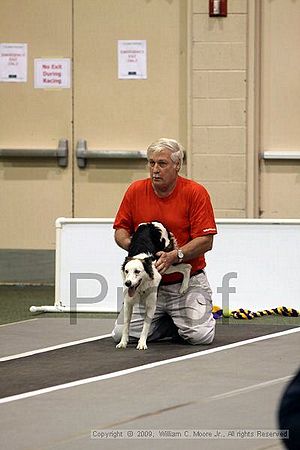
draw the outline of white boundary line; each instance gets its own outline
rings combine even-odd
[[[28,319],[20,321],[13,322],[2,324],[1,323],[0,328],[3,327],[15,325],[19,324],[23,324],[25,323],[39,320],[38,318],[34,318],[32,319]]]
[[[274,379],[264,382],[238,389],[226,392],[226,393],[216,395],[212,396],[209,400],[217,400],[224,399],[232,397],[236,395],[247,393],[259,389],[271,386],[276,384],[290,381],[296,375],[290,375],[288,376],[283,377],[275,379]]]
[[[9,356],[0,358],[0,363],[30,356],[55,350],[72,346],[90,342],[106,338],[111,336],[111,333],[105,335],[97,336],[83,339],[62,344],[60,344],[44,348],[34,350],[26,352],[19,354]]]
[[[214,353],[254,343],[295,333],[300,332],[300,327],[296,327],[282,332],[275,333],[246,340],[198,352],[165,360],[143,365],[98,376],[79,380],[72,382],[41,389],[0,399],[0,404],[7,403],[40,395],[60,390],[79,386],[118,377],[168,364],[203,356]],[[91,340],[97,339],[95,337]]]

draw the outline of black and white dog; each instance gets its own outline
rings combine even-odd
[[[140,302],[145,303],[145,315],[143,328],[138,342],[137,349],[143,350],[147,348],[146,342],[151,322],[155,313],[158,287],[162,277],[156,268],[155,263],[158,258],[156,254],[160,251],[168,252],[176,248],[177,244],[174,236],[159,222],[141,223],[133,235],[127,256],[122,266],[122,272],[124,283],[124,323],[121,341],[116,347],[119,348],[126,348],[129,337],[129,328],[134,304]],[[183,274],[183,278],[180,293],[184,293],[188,287],[191,269],[191,265],[181,263],[169,267],[165,273],[168,274],[178,272]]]

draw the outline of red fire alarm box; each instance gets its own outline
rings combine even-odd
[[[226,17],[227,15],[227,0],[209,0],[209,16],[212,17]]]

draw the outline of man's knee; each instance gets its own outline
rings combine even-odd
[[[112,335],[112,339],[113,339],[115,343],[119,343],[121,341],[122,337],[123,328],[123,324],[120,324],[116,323],[111,335]],[[140,333],[140,331],[138,332],[132,331],[130,328],[129,339],[129,343],[135,343],[139,337]]]
[[[189,329],[185,331],[179,330],[178,332],[181,337],[188,343],[192,345],[207,345],[212,343],[215,335],[215,327],[213,326],[211,327],[200,327],[196,329]]]
[[[120,342],[122,337],[123,325],[118,324],[117,323],[112,331],[112,337],[115,343],[119,343]]]

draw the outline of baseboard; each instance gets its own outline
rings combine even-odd
[[[0,284],[12,283],[17,284],[21,283],[26,284],[54,284],[55,280],[55,250],[23,250],[13,249],[6,250],[0,249]]]

